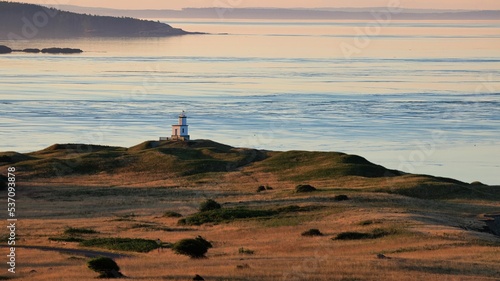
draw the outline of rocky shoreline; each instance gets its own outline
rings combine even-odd
[[[4,45],[0,45],[0,54],[9,54],[15,52],[33,53],[54,54],[76,54],[81,53],[84,51],[80,49],[70,48],[63,48],[55,47],[39,49],[37,48],[28,48],[21,50],[15,50],[8,47]]]

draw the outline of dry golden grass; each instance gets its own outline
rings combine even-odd
[[[438,183],[440,188],[464,186],[429,177],[412,175],[369,178],[353,175],[312,178],[305,183],[286,177],[307,177],[335,167],[328,154],[319,153],[311,165],[288,165],[285,173],[268,165],[273,161],[257,161],[253,164],[223,172],[210,172],[181,176],[148,170],[140,166],[142,161],[151,161],[161,169],[173,164],[154,162],[172,158],[209,157],[219,161],[245,161],[248,152],[211,143],[198,143],[198,152],[188,151],[185,156],[167,147],[163,151],[147,150],[146,142],[129,150],[139,161],[125,157],[121,162],[132,161],[137,169],[126,167],[118,168],[113,172],[102,172],[94,174],[69,174],[62,177],[24,178],[22,172],[18,177],[17,211],[20,218],[17,232],[19,245],[33,245],[75,249],[82,248],[76,243],[50,242],[48,238],[61,236],[66,228],[73,227],[93,229],[99,232],[87,237],[104,237],[140,238],[172,242],[201,235],[213,243],[214,247],[208,251],[207,259],[194,260],[174,254],[170,249],[145,253],[127,253],[131,257],[116,260],[122,272],[132,280],[191,280],[196,273],[208,280],[264,281],[327,280],[351,281],[358,280],[428,280],[432,281],[483,280],[499,281],[500,272],[500,238],[480,231],[485,224],[478,219],[483,213],[500,213],[500,202],[491,198],[498,198],[500,191],[495,188],[471,190],[471,199],[464,192],[457,198],[414,198],[390,193],[405,188],[428,186],[430,191]],[[86,268],[87,258],[19,247],[18,252],[18,274],[0,274],[19,280],[95,280],[97,274]],[[185,216],[197,212],[198,204],[208,198],[216,199],[225,208],[243,207],[267,209],[294,205],[303,206],[322,206],[314,210],[282,214],[270,217],[196,226],[178,226],[178,219],[162,217],[165,211],[175,211]],[[392,230],[395,234],[376,239],[354,240],[331,240],[340,233],[353,231],[368,233],[378,228]],[[80,155],[74,151],[67,155],[53,147],[31,155],[38,157],[58,157],[66,160]],[[319,191],[308,194],[295,193],[294,188],[299,182],[316,186]],[[313,228],[319,229],[325,236],[304,238],[300,233]],[[97,148],[97,152],[110,150],[121,155],[127,151],[120,148]],[[335,195],[347,194],[351,200],[339,202],[334,200]],[[364,162],[360,159],[335,154],[336,159]],[[256,188],[261,185],[269,185],[274,189],[257,193]],[[238,253],[241,247],[255,252],[251,254]],[[294,157],[305,157],[303,152],[290,154]],[[289,160],[284,153],[280,165]],[[493,197],[480,192],[494,192]],[[387,258],[377,258],[377,254],[384,254]],[[317,160],[319,171],[312,166]],[[111,163],[112,156],[102,163]],[[91,154],[79,153],[91,158]]]
[[[482,223],[475,220],[478,211],[487,212],[499,209],[500,203],[490,202],[483,205],[479,202],[431,201],[386,194],[354,191],[348,194],[351,200],[340,202],[332,201],[333,196],[338,193],[335,188],[322,188],[315,194],[295,194],[288,190],[274,190],[262,193],[237,191],[207,191],[193,192],[191,188],[168,189],[149,189],[119,188],[102,193],[95,189],[99,197],[83,191],[89,187],[50,187],[40,186],[27,188],[19,194],[20,213],[24,213],[26,218],[19,221],[19,235],[23,245],[40,245],[69,248],[81,248],[75,243],[57,243],[48,241],[48,237],[60,235],[68,227],[90,228],[99,231],[94,237],[117,237],[159,239],[165,242],[172,242],[201,235],[214,244],[214,248],[209,250],[207,259],[195,260],[174,254],[169,248],[144,254],[132,253],[132,257],[116,259],[123,273],[134,280],[190,280],[196,273],[208,280],[427,280],[498,280],[500,260],[499,238],[491,235],[467,230],[465,226],[476,227]],[[296,205],[307,206],[325,206],[319,210],[266,219],[237,221],[223,224],[182,227],[177,225],[177,219],[161,217],[165,210],[175,210],[185,215],[196,212],[197,205],[209,194],[227,206],[268,207]],[[65,254],[19,248],[19,270],[14,280],[95,280],[96,274],[86,268],[86,259]],[[331,240],[338,234],[345,231],[368,232],[375,228],[399,229],[399,234],[376,239],[347,241]],[[299,234],[311,228],[319,228],[325,237],[304,237]],[[241,247],[255,251],[252,255],[238,253]],[[379,253],[385,254],[390,259],[377,259]],[[67,196],[71,190],[76,196]]]

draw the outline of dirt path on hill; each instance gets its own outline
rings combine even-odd
[[[120,254],[109,252],[97,251],[80,249],[62,248],[57,247],[39,246],[16,246],[16,249],[22,248],[27,249],[32,249],[44,251],[50,251],[74,255],[83,256],[87,257],[92,258],[100,256],[106,257],[114,259],[122,258],[131,257],[130,255]],[[10,246],[2,245],[1,244],[0,248],[10,248]]]

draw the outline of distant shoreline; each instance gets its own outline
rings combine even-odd
[[[162,37],[177,36],[191,34],[200,34],[195,32],[189,32],[158,21],[144,20],[130,17],[120,16],[102,16],[70,12],[39,5],[0,1],[0,40],[19,41],[38,39],[77,38],[84,37],[88,38],[95,37]]]

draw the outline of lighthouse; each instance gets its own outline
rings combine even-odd
[[[190,137],[188,132],[187,117],[184,111],[182,111],[178,118],[178,124],[174,125],[172,125],[172,133],[171,138],[172,140],[176,140],[189,141]]]

